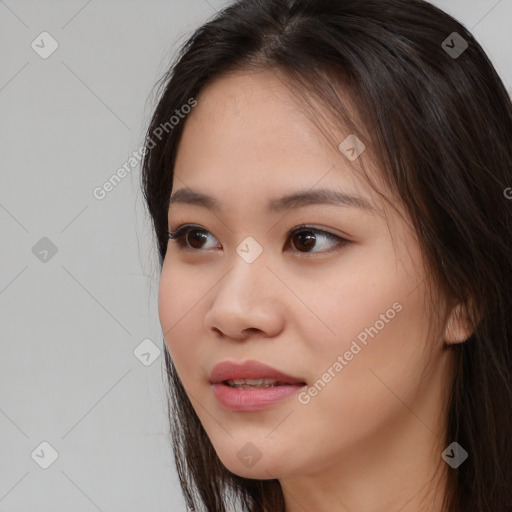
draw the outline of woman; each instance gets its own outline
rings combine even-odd
[[[512,204],[507,193],[512,183],[512,105],[504,86],[479,44],[463,26],[434,6],[420,0],[238,0],[195,32],[163,79],[164,89],[147,132],[142,184],[157,239],[161,268],[159,303],[171,397],[170,418],[176,464],[187,505],[194,511],[399,511],[511,511],[512,337]]]

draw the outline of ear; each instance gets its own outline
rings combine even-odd
[[[448,344],[462,343],[468,339],[473,334],[474,329],[465,309],[461,303],[457,303],[451,310],[448,317],[444,333],[444,341]]]

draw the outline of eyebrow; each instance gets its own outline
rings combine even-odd
[[[304,207],[311,205],[321,205],[330,204],[343,207],[356,208],[370,212],[376,210],[366,199],[340,191],[329,189],[315,189],[298,191],[281,197],[269,200],[267,204],[267,210],[271,213],[276,214],[286,210]],[[190,188],[182,188],[175,191],[169,201],[169,207],[174,204],[183,204],[200,206],[215,212],[221,212],[222,208],[218,200],[213,197]]]

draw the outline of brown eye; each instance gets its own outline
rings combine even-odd
[[[315,246],[316,242],[316,238],[315,234],[311,231],[304,231],[297,233],[292,236],[292,240],[296,240],[298,242],[293,245],[299,249],[311,250]]]
[[[181,248],[186,249],[197,250],[204,249],[203,245],[208,239],[209,231],[204,229],[185,225],[180,227],[175,231],[168,232],[168,239],[176,241],[177,245]]]
[[[203,244],[207,241],[207,236],[205,232],[200,230],[194,229],[190,229],[184,236],[185,240],[189,242],[189,245],[195,249],[201,249]]]
[[[310,252],[314,253],[319,252],[328,252],[334,247],[348,244],[349,241],[336,235],[321,230],[309,228],[308,230],[303,227],[293,231],[290,236],[294,247],[298,247],[294,252]],[[317,244],[320,246],[320,250],[312,251],[311,249],[315,248]]]
[[[298,253],[316,253],[329,252],[337,247],[346,245],[351,242],[343,238],[328,232],[322,230],[301,226],[290,232],[288,240],[291,240],[294,248],[292,251]],[[213,248],[204,246],[210,236],[216,238],[206,229],[190,225],[182,225],[174,231],[167,232],[169,240],[175,241],[179,248],[185,250],[198,251]]]

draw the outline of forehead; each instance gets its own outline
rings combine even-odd
[[[255,72],[238,72],[222,76],[204,89],[197,99],[198,103],[186,120],[175,163],[176,180],[173,189],[193,188],[204,196],[209,189],[225,196],[236,195],[251,198],[276,198],[292,192],[321,189],[330,190],[350,196],[360,196],[359,207],[365,203],[368,211],[379,202],[373,191],[358,169],[360,162],[352,162],[326,137],[312,120],[306,116],[296,97],[273,71],[266,70]],[[331,132],[332,139],[341,141],[348,135],[340,129],[340,133]],[[268,210],[278,208],[278,203],[268,200]],[[188,194],[188,201],[198,203],[198,198]]]

